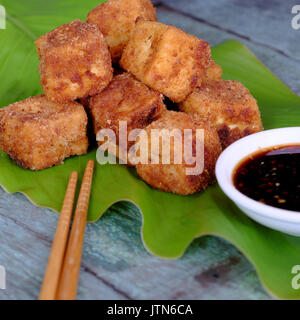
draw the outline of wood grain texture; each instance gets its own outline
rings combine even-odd
[[[96,223],[87,225],[77,299],[231,299],[268,299],[267,295],[261,287],[253,268],[245,258],[231,245],[225,241],[212,237],[205,237],[194,241],[183,257],[178,260],[165,260],[157,258],[147,253],[143,246],[140,235],[141,219],[140,213],[132,204],[120,203],[114,206]],[[0,264],[6,267],[7,275],[7,290],[0,290],[0,299],[36,299],[38,296],[52,241],[55,231],[58,215],[50,210],[36,207],[20,194],[10,195],[1,190],[0,199]]]
[[[300,54],[299,31],[295,30],[291,27],[291,21],[293,16],[291,12],[293,6],[300,3],[296,0],[283,1],[281,0],[253,0],[249,1],[241,0],[191,0],[187,1],[177,0],[163,0],[160,2],[178,11],[186,14],[191,17],[197,18],[202,21],[215,26],[220,29],[245,38],[257,44],[272,48],[277,51],[293,59],[300,61]]]
[[[254,268],[230,243],[215,237],[203,237],[194,241],[180,260],[162,260],[151,255],[144,249],[140,234],[141,216],[137,209],[132,204],[118,203],[108,210],[101,220],[96,223],[87,224],[77,299],[270,299],[260,284]],[[293,89],[296,93],[300,94],[300,65],[294,57],[299,51],[299,43],[294,40],[299,37],[300,30],[296,34],[289,30],[290,22],[289,8],[293,1],[282,1],[202,0],[196,1],[192,0],[186,1],[169,0],[156,2],[167,4],[158,8],[158,17],[162,22],[175,25],[189,32],[207,40],[213,45],[229,39],[235,39],[241,41],[253,51],[273,72]],[[36,207],[21,194],[9,195],[0,188],[0,265],[6,267],[7,277],[6,290],[0,290],[0,299],[37,299],[39,292],[58,218],[58,215],[50,210]]]

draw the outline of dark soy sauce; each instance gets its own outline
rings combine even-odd
[[[284,209],[300,212],[300,145],[295,146],[278,146],[269,148],[250,155],[239,164],[235,170],[233,176],[234,185],[240,192],[253,199],[268,205]]]

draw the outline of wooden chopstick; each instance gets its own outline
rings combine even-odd
[[[72,172],[69,181],[64,200],[59,219],[48,262],[39,298],[41,300],[54,300],[56,296],[59,278],[63,262],[69,229],[72,214],[75,195],[78,176],[78,172]]]
[[[76,208],[72,227],[64,261],[58,287],[56,299],[61,300],[72,300],[76,298],[77,287],[78,281],[84,236],[84,233],[86,224],[88,209],[92,181],[94,166],[94,161],[90,160],[87,164],[84,175],[78,199]]]

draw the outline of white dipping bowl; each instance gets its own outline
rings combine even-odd
[[[225,194],[248,216],[261,224],[284,233],[300,237],[300,212],[292,211],[273,207],[259,202],[250,198],[243,194],[234,186],[233,177],[234,171],[239,163],[250,155],[263,149],[275,146],[286,145],[300,145],[300,127],[288,127],[264,131],[247,136],[237,141],[225,149],[220,156],[216,165],[216,175],[218,183]]]

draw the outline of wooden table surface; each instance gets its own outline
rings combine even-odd
[[[203,237],[194,241],[182,258],[175,260],[163,260],[149,254],[144,248],[140,236],[141,216],[132,204],[118,203],[108,210],[100,221],[87,225],[80,279],[78,299],[270,299],[261,284],[253,267],[239,251],[228,242],[212,236]],[[156,2],[159,20],[167,24],[172,24],[208,41],[213,45],[231,39],[239,40],[251,49],[263,63],[295,92],[300,96],[300,30],[296,31],[291,28],[291,8],[297,1],[267,0],[190,0],[186,1],[168,0]],[[10,195],[0,188],[0,264],[7,269],[6,290],[0,290],[0,299],[37,299],[56,226],[58,215],[50,210],[36,207],[21,194]]]

